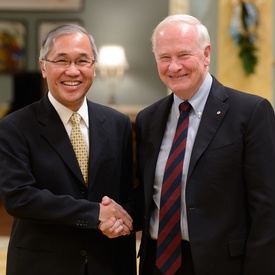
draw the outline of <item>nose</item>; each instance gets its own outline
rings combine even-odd
[[[74,61],[72,61],[69,66],[68,68],[67,66],[65,73],[68,75],[76,75],[80,74],[80,70],[79,69],[76,65]]]
[[[182,69],[182,65],[180,61],[177,57],[173,57],[171,60],[170,64],[169,65],[169,70],[175,72],[173,71],[178,71]]]

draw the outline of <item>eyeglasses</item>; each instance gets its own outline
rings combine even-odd
[[[69,68],[72,62],[73,63],[74,63],[77,68],[88,68],[92,67],[92,65],[97,61],[89,58],[81,57],[81,58],[73,60],[64,58],[54,59],[56,60],[43,59],[44,61],[52,63],[56,68]]]

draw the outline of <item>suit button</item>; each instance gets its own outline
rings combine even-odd
[[[87,195],[87,190],[83,189],[81,189],[81,195]]]
[[[83,249],[83,250],[80,251],[80,255],[83,257],[85,257],[85,265],[88,261],[87,255],[87,251]]]
[[[88,225],[88,221],[80,220],[76,220],[75,222],[76,226],[81,227],[87,227]]]
[[[87,251],[83,249],[83,250],[80,251],[80,255],[83,257],[86,257],[87,253]]]

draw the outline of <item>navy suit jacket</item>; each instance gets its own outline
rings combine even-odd
[[[271,105],[266,99],[234,90],[224,86],[213,77],[213,83],[206,103],[192,151],[186,187],[186,198],[188,226],[190,242],[196,275],[244,275],[275,274],[275,175],[275,122],[274,111]],[[143,220],[144,224],[140,253],[140,269],[142,274],[144,259],[148,252],[146,239],[149,234],[149,224],[153,202],[152,198],[155,169],[159,151],[173,99],[173,95],[169,95],[140,112],[136,120],[137,158],[137,171],[139,182],[139,204],[144,206]]]
[[[128,202],[133,190],[132,159],[132,127],[128,117],[110,108],[88,101],[90,150],[88,190],[86,187],[67,133],[57,113],[49,101],[46,95],[40,101],[28,106],[5,117],[0,123],[0,189],[2,199],[8,213],[15,217],[9,244],[7,266],[7,275],[16,275],[24,273],[30,275],[37,275],[84,274],[85,263],[88,263],[89,274],[127,275],[136,273],[135,236],[110,239],[103,235],[98,229],[99,203],[103,196],[107,195],[126,208],[130,210]]]

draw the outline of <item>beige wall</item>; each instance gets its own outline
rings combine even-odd
[[[256,68],[256,73],[252,75],[246,76],[240,59],[238,56],[238,46],[235,45],[229,35],[228,31],[233,10],[233,6],[234,0],[220,0],[219,3],[218,40],[217,77],[225,85],[247,92],[260,95],[268,99],[272,102],[272,84],[273,57],[272,52],[273,31],[272,29],[273,23],[272,19],[273,7],[272,8],[273,1],[269,1],[253,0],[258,9],[260,16],[260,23],[258,28],[256,44],[258,48],[257,55],[258,53],[258,64]]]
[[[188,13],[189,11],[189,0],[169,0],[169,14]]]

